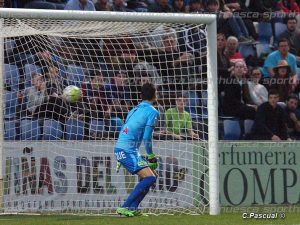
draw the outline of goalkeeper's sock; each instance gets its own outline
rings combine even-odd
[[[149,191],[150,188],[148,188],[144,190],[143,193],[140,194],[132,203],[129,207],[130,210],[137,210],[138,207],[140,203],[145,197]]]
[[[149,189],[155,182],[156,181],[156,177],[152,176],[147,176],[149,177],[146,177],[138,184],[137,185],[134,189],[130,194],[123,205],[121,206],[124,208],[129,208],[135,200],[141,196],[142,195],[144,195],[145,190]]]

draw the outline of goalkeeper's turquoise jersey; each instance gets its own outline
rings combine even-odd
[[[159,116],[159,112],[147,101],[143,101],[129,112],[124,125],[121,130],[115,147],[123,150],[128,153],[133,153],[137,152],[143,140],[145,143],[145,148],[148,154],[152,154],[152,132],[155,125],[156,121]]]

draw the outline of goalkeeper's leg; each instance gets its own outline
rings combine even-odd
[[[136,186],[132,192],[130,194],[121,208],[120,207],[117,211],[125,208],[127,209],[131,208],[132,205],[139,205],[139,204],[143,199],[148,192],[150,188],[156,181],[156,177],[153,172],[149,167],[146,167],[137,172],[137,173],[142,179]]]
[[[130,206],[129,209],[132,210],[137,211],[138,209],[138,207],[141,202],[145,197],[149,191],[151,189],[149,188],[147,189],[145,189],[143,193],[140,194],[138,198],[136,198]],[[157,172],[154,170],[152,170],[152,171],[156,177],[157,179],[158,175]]]

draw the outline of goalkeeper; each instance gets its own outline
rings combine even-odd
[[[154,125],[160,113],[152,105],[156,100],[156,90],[153,84],[145,83],[141,89],[141,96],[143,101],[129,112],[118,138],[115,148],[115,155],[118,161],[132,174],[137,174],[142,178],[130,194],[122,206],[117,209],[118,214],[130,217],[140,214],[137,210],[138,206],[149,191],[150,187],[156,182],[156,178],[154,170],[156,169],[158,165],[157,160],[152,150],[152,134],[154,127]],[[147,154],[148,161],[145,161],[141,156],[138,149],[143,141],[144,143]]]

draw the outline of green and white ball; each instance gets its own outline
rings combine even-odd
[[[63,93],[63,97],[67,102],[74,103],[76,102],[81,98],[82,94],[81,89],[76,86],[72,85],[69,85],[71,86],[67,86],[64,90]]]

